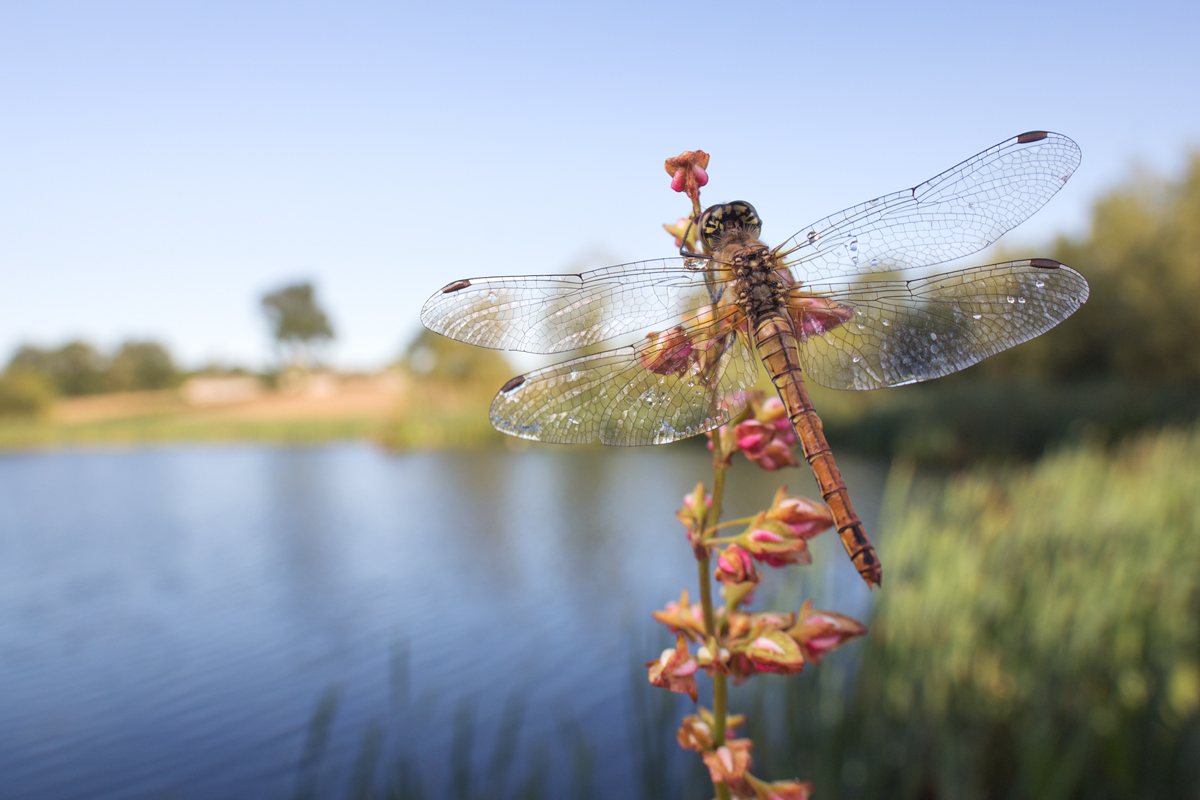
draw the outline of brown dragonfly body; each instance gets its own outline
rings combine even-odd
[[[862,390],[904,385],[949,374],[1042,333],[1072,314],[1088,297],[1088,283],[1075,271],[1050,259],[1029,259],[885,281],[863,277],[930,266],[977,252],[1033,213],[1060,189],[1080,161],[1078,148],[1070,139],[1054,133],[1030,132],[1007,140],[914,187],[870,200],[814,223],[773,249],[759,239],[761,223],[752,205],[742,202],[713,205],[696,222],[705,253],[616,266],[577,274],[478,278],[452,282],[424,304],[422,320],[428,328],[458,340],[486,347],[541,353],[565,353],[651,328],[661,328],[628,346],[576,358],[516,377],[502,387],[491,408],[492,425],[509,434],[545,442],[638,445],[667,443],[715,429],[740,413],[764,365],[784,404],[850,557],[868,585],[880,584],[881,566],[855,512],[805,387],[804,376],[830,388]]]
[[[829,507],[844,547],[858,571],[870,586],[879,586],[882,576],[880,563],[855,511],[816,412],[806,390],[799,358],[799,343],[796,331],[797,317],[789,301],[792,282],[787,271],[767,245],[757,239],[758,225],[757,216],[748,204],[734,204],[723,207],[729,213],[745,207],[753,221],[748,225],[737,223],[729,236],[719,237],[719,225],[701,235],[706,239],[715,238],[715,262],[729,265],[732,275],[730,294],[745,316],[758,353],[785,407],[825,501]]]

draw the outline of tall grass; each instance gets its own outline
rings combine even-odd
[[[1172,798],[1200,796],[1200,431],[1169,431],[1132,440],[1115,451],[1085,445],[1054,453],[1031,468],[979,469],[945,483],[920,487],[892,516],[881,551],[888,574],[859,664],[819,666],[815,675],[773,685],[767,707],[785,710],[776,745],[757,756],[778,762],[773,769],[811,774],[823,797],[1004,798]]]

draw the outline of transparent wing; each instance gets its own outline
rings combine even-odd
[[[1071,268],[1045,258],[982,266],[909,281],[879,281],[854,284],[811,284],[795,291],[793,310],[804,304],[804,291],[836,303],[845,320],[834,326],[807,324],[804,310],[796,310],[802,365],[808,376],[823,386],[840,389],[871,389],[908,384],[947,375],[972,365],[989,356],[1040,335],[1068,317],[1087,300],[1089,288],[1085,279]],[[823,310],[823,321],[830,318],[829,310]]]
[[[729,317],[714,324],[686,324],[632,346],[563,362],[513,379],[498,393],[491,407],[490,418],[497,430],[524,438],[553,443],[599,443],[626,446],[666,443],[698,434],[725,423],[745,405],[744,392],[756,382],[758,365],[744,335],[730,330]]]
[[[802,281],[822,280],[848,275],[888,272],[941,263],[981,250],[1033,214],[1058,191],[1080,163],[1080,149],[1071,139],[1055,133],[1030,132],[1002,142],[920,185],[862,203],[806,227],[778,248],[795,279]]]
[[[670,258],[620,265],[576,274],[479,278],[451,283],[427,301],[420,316],[427,328],[459,341],[488,348],[539,353],[555,353],[576,349],[682,317],[711,302],[705,282],[708,262],[679,258]]]

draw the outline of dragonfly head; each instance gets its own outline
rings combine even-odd
[[[753,206],[745,201],[735,201],[711,206],[702,213],[698,221],[699,238],[709,252],[715,252],[733,236],[752,241],[758,239],[761,229],[762,222]]]

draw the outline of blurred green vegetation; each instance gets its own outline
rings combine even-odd
[[[56,388],[49,379],[38,373],[22,369],[11,369],[0,375],[0,418],[12,416],[27,417],[40,415],[50,406],[56,395]]]
[[[489,408],[494,395],[516,372],[502,353],[457,342],[423,329],[403,355],[398,365],[412,380],[393,425],[379,434],[377,440],[386,447],[398,450],[472,447],[500,443],[505,437],[492,428],[489,418]]]
[[[756,747],[756,760],[777,774],[799,774],[816,780],[822,797],[957,798],[1174,798],[1200,796],[1200,428],[1137,436],[1114,450],[1084,445],[1053,453],[1031,468],[980,468],[952,479],[918,483],[906,500],[911,470],[893,470],[881,539],[885,578],[867,639],[799,680],[774,682],[756,702],[765,747]]]
[[[4,373],[0,375],[0,415],[13,414],[33,415],[45,410],[56,396],[75,396],[124,391],[157,390],[176,387],[181,381],[182,377],[167,349],[157,342],[132,340],[124,343],[109,356],[87,342],[73,341],[56,348],[42,348],[31,345],[22,345],[11,358]]]

